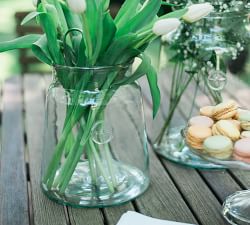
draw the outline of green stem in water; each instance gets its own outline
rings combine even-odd
[[[103,177],[106,183],[107,184],[110,191],[112,194],[114,191],[114,187],[112,183],[110,181],[105,169],[102,164],[102,162],[99,155],[93,142],[92,141],[92,140],[89,141],[91,148],[92,152],[96,163],[97,167],[98,168],[100,173]]]
[[[117,188],[117,184],[115,175],[114,164],[113,165],[114,161],[111,155],[110,151],[109,146],[108,144],[104,144],[104,150],[105,158],[107,162],[108,168],[111,178],[112,182],[115,188],[116,186]]]
[[[52,183],[55,188],[59,188],[60,192],[62,192],[66,189],[69,182],[74,171],[81,156],[83,152],[83,149],[89,138],[91,131],[93,125],[97,115],[104,110],[105,106],[109,101],[115,92],[115,90],[111,90],[109,91],[103,91],[104,93],[101,100],[98,102],[98,106],[90,109],[88,118],[86,116],[86,125],[84,130],[79,130],[74,147],[70,151],[55,181],[54,180],[55,176],[63,151],[63,145],[65,142],[65,133],[62,137],[59,142],[61,142],[60,146],[57,146],[56,152],[55,150],[56,155],[54,155],[49,167],[48,167],[46,175],[43,180],[47,183],[47,185],[50,190]],[[116,74],[112,74],[111,78],[106,80],[105,84],[102,86],[102,90],[109,90],[109,88],[116,77]],[[75,114],[73,112],[68,120]],[[48,186],[48,178],[50,182]],[[66,126],[67,128],[68,121]]]
[[[181,90],[178,95],[178,97],[177,95],[174,102],[173,100],[173,104],[171,108],[170,109],[168,116],[160,133],[156,140],[157,145],[160,146],[161,143],[166,132],[166,131],[170,124],[176,108],[178,105],[181,99],[182,95],[190,83],[193,78],[194,74],[191,74],[187,82],[182,86]]]
[[[200,84],[199,80],[197,81],[196,82],[195,90],[194,94],[191,106],[190,112],[188,117],[188,121],[189,121],[192,115],[195,103],[196,97],[198,92],[199,86],[199,82]]]
[[[97,170],[96,165],[94,159],[92,155],[90,144],[88,143],[86,147],[87,147],[87,153],[89,165],[91,178],[92,179],[92,183],[95,187],[97,184],[97,179],[96,168]]]

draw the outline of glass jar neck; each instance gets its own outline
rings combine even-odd
[[[84,90],[94,90],[109,89],[116,81],[124,78],[124,77],[129,75],[131,64],[125,65],[120,65],[100,67],[94,67],[90,68],[84,67],[78,67],[56,66],[53,67],[53,83],[56,87],[60,85],[65,89],[69,89],[73,90],[77,89]]]

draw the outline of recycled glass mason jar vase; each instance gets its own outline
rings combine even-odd
[[[102,207],[122,204],[135,198],[144,192],[149,184],[149,160],[140,86],[135,83],[121,86],[117,82],[129,74],[129,66],[100,67],[96,68],[79,68],[58,66],[54,68],[54,79],[47,93],[42,171],[42,180],[41,184],[44,194],[50,199],[60,204],[76,207]]]

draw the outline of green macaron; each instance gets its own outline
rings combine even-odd
[[[245,111],[240,112],[238,118],[240,121],[250,121],[250,111],[245,110]]]
[[[209,137],[204,141],[203,146],[205,152],[212,157],[219,159],[227,159],[231,157],[233,152],[233,143],[230,138],[220,135],[215,135],[217,136],[213,136]]]
[[[250,131],[250,111],[245,111],[247,110],[243,111],[239,113],[239,117],[238,118],[241,124],[241,127],[243,130]]]

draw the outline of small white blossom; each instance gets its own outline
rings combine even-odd
[[[167,19],[163,19],[159,20],[155,23],[153,27],[153,31],[156,35],[160,36],[169,34],[169,33],[174,31],[179,27],[181,23],[179,19],[173,18],[169,18]]]
[[[209,3],[202,3],[200,4],[194,4],[188,7],[188,11],[182,18],[186,21],[190,23],[196,22],[197,21],[203,18],[209,14],[209,13],[213,11],[214,7]]]
[[[86,0],[67,0],[69,6],[72,11],[76,13],[81,13],[85,12],[87,7]]]

